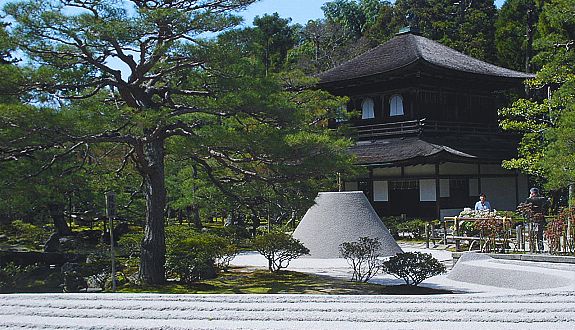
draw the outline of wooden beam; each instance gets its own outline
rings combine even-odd
[[[436,199],[436,211],[437,219],[441,220],[440,215],[440,211],[441,207],[440,202],[440,187],[439,168],[439,163],[438,161],[435,165],[435,171]]]

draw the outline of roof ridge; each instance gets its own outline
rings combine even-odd
[[[420,48],[419,44],[416,39],[418,36],[413,34],[409,34],[409,36],[411,36],[413,44],[415,45],[416,56],[418,60],[425,60],[425,58],[423,56],[422,50]]]
[[[418,36],[425,42],[434,44],[446,50],[445,51],[453,53],[468,59],[471,62],[479,62],[492,68],[510,72],[517,74],[526,76],[530,76],[530,74],[500,66],[482,59],[476,58],[470,55],[464,53],[456,49],[450,47],[438,41],[428,38],[422,36]],[[423,43],[416,42],[416,47],[418,50],[418,55],[420,55],[421,59],[428,63],[436,65],[438,63],[434,63],[426,58],[423,52]],[[473,72],[468,70],[462,70],[468,72]]]
[[[377,75],[411,66],[415,63],[420,62],[450,70],[501,78],[502,79],[524,79],[534,77],[532,75],[502,67],[468,55],[428,38],[410,33],[406,33],[397,36],[373,48],[326,71],[316,74],[321,83],[329,83],[348,80]]]

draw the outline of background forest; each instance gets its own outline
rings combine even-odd
[[[251,28],[237,28],[240,19],[233,15],[256,0],[149,1],[75,0],[9,2],[2,8],[0,35],[0,225],[15,231],[34,226],[36,235],[30,247],[35,249],[53,232],[60,236],[70,235],[78,226],[105,229],[105,192],[116,192],[119,222],[143,230],[138,279],[149,284],[165,282],[166,220],[202,228],[217,220],[247,228],[254,236],[263,221],[269,224],[293,224],[311,204],[318,191],[337,188],[338,175],[353,174],[353,160],[345,150],[352,142],[344,133],[327,129],[327,122],[346,101],[312,88],[315,74],[335,66],[392,38],[406,23],[407,14],[415,15],[420,34],[471,56],[514,70],[537,73],[526,87],[526,95],[500,111],[502,128],[519,132],[523,136],[518,158],[505,161],[503,165],[532,175],[550,190],[566,190],[575,180],[575,0],[507,0],[499,10],[492,1],[464,0],[330,1],[322,7],[325,17],[300,26],[274,13],[256,17]]]

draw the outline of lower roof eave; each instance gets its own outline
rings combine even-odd
[[[424,157],[416,157],[416,158],[387,162],[357,162],[355,165],[370,168],[385,168],[396,167],[437,164],[445,163],[478,164],[500,164],[504,159],[489,159],[474,157],[464,157],[452,155],[445,155],[442,153],[436,155]]]

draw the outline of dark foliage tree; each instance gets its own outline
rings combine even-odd
[[[362,37],[364,33],[370,26],[374,25],[381,7],[390,5],[388,1],[374,0],[361,0],[357,1],[351,0],[336,0],[323,4],[322,9],[326,18],[327,22],[337,24],[343,28],[349,39],[358,39]]]
[[[512,106],[501,111],[502,118],[501,127],[521,133],[522,139],[519,149],[518,157],[504,162],[504,166],[511,169],[518,169],[537,178],[547,184],[548,188],[559,189],[572,185],[574,181],[573,142],[573,126],[575,95],[575,17],[575,7],[573,0],[557,0],[553,1],[545,1],[538,25],[538,37],[533,44],[537,53],[532,61],[541,68],[537,73],[535,78],[529,81],[529,87],[535,91],[531,99],[519,99]]]
[[[455,1],[451,0],[398,0],[395,4],[396,14],[392,25],[402,25],[396,21],[404,21],[405,16],[409,13],[415,14],[419,22],[419,27],[422,35],[473,57],[493,62],[495,61],[494,36],[495,32],[494,23],[496,18],[497,10],[493,0],[484,1],[468,0]]]
[[[309,21],[301,30],[301,40],[297,47],[290,52],[290,61],[310,74],[327,70],[368,50],[382,41],[389,39],[397,30],[388,25],[389,16],[392,11],[392,6],[389,1],[373,0],[363,0],[359,1],[345,0],[338,0],[325,3],[322,9],[326,18]]]
[[[495,42],[497,53],[498,64],[508,68],[526,72],[532,72],[531,63],[533,52],[533,40],[537,31],[536,26],[541,8],[537,0],[508,0],[503,5],[499,11],[497,19],[495,23],[496,32],[495,37]]]
[[[288,51],[296,44],[297,26],[290,26],[291,19],[287,18],[281,18],[275,13],[271,15],[256,16],[253,21],[257,38],[257,42],[263,50],[263,62],[267,73],[270,69],[275,72],[280,72],[284,67],[286,62]]]

